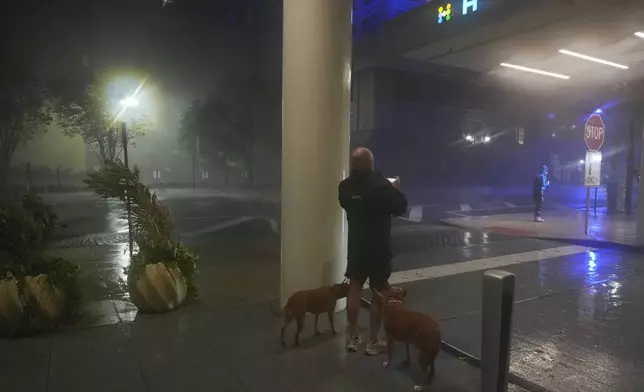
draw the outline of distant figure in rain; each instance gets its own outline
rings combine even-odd
[[[534,222],[542,222],[544,221],[541,215],[541,211],[543,206],[544,200],[544,191],[551,185],[547,179],[548,172],[548,168],[546,165],[542,165],[538,174],[535,177],[533,185],[533,199],[535,203],[534,218]]]

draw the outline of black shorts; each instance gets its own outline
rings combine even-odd
[[[388,281],[391,275],[390,261],[384,261],[380,262],[376,261],[366,262],[349,261],[346,269],[345,277],[353,281],[355,281],[363,285],[364,285],[368,278],[371,289],[378,291],[384,291],[388,286]]]

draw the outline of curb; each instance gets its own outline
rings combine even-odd
[[[528,236],[515,235],[490,231],[498,235],[503,235],[508,237],[527,238],[548,241],[558,242],[601,249],[610,249],[639,254],[644,253],[644,246],[633,245],[603,240],[591,239],[578,239],[570,238],[550,237]],[[454,227],[462,229],[479,230],[449,222],[441,220],[441,224],[450,227]]]

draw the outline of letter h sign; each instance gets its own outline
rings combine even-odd
[[[462,7],[462,15],[467,15],[470,10],[473,12],[477,11],[478,7],[478,0],[463,0]]]

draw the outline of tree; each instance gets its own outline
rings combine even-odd
[[[101,94],[101,77],[92,82],[77,89],[61,89],[61,96],[56,106],[57,120],[66,135],[72,137],[81,137],[90,150],[94,152],[103,167],[108,163],[113,162],[119,157],[124,147],[122,138],[119,132],[118,124],[127,108],[121,106],[119,102],[111,102]],[[146,116],[140,115],[128,121],[127,144],[134,146],[136,139],[144,135],[152,124]]]
[[[230,166],[239,159],[239,151],[232,134],[225,128],[227,111],[222,102],[209,99],[205,102],[194,101],[184,114],[181,120],[180,127],[181,135],[188,149],[191,153],[207,158],[210,163],[223,167],[224,172],[225,184],[228,185],[230,180]]]
[[[190,149],[194,149],[195,141],[199,137],[199,145],[201,152],[222,160],[227,171],[229,162],[238,160],[242,162],[247,175],[248,185],[255,186],[255,157],[260,133],[272,125],[268,116],[270,106],[267,99],[267,91],[265,82],[255,74],[247,76],[232,78],[223,83],[203,102],[196,101],[185,113],[181,123],[182,134]]]
[[[0,81],[0,188],[5,187],[9,174],[13,155],[19,146],[37,137],[40,133],[45,132],[52,119],[49,103],[49,97],[48,92],[38,80],[26,68],[4,64],[7,68],[1,72]]]

